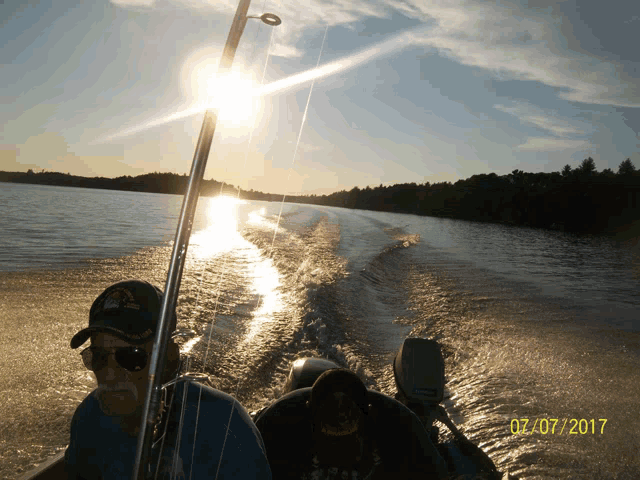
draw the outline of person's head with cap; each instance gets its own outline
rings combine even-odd
[[[94,393],[104,413],[115,416],[138,416],[144,403],[148,382],[149,366],[153,343],[159,322],[163,292],[157,287],[147,282],[139,280],[126,280],[110,286],[94,301],[89,313],[89,326],[76,334],[71,341],[71,348],[76,349],[90,339],[92,345],[81,352],[85,366],[94,372],[99,386]],[[179,349],[176,343],[170,340],[163,372],[163,380],[167,380],[176,372],[179,361]],[[175,310],[169,320],[169,332],[176,330],[177,319]],[[136,421],[132,420],[132,425],[136,425]]]
[[[325,371],[316,380],[311,390],[309,405],[313,427],[314,446],[317,457],[320,462],[345,467],[359,462],[363,456],[364,438],[367,434],[368,396],[367,388],[359,377],[348,369],[339,368]]]

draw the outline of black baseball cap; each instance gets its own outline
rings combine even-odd
[[[109,286],[93,303],[89,315],[89,326],[75,334],[71,341],[71,348],[78,348],[89,339],[92,333],[99,332],[108,333],[133,344],[143,344],[149,340],[155,335],[160,315],[163,292],[157,287],[145,281],[139,280],[126,280]],[[175,331],[177,324],[177,317],[175,309],[170,319],[170,332]]]
[[[329,431],[323,432],[332,435],[344,435],[351,428],[357,428],[353,415],[350,421],[345,423],[340,421],[340,413],[359,409],[362,414],[366,415],[369,409],[368,402],[368,390],[360,378],[348,369],[339,368],[325,371],[316,379],[312,388],[309,402],[314,422],[321,429],[321,424],[330,425],[334,427]],[[336,402],[337,394],[345,394],[350,401],[346,403]],[[359,414],[354,417],[358,418]]]

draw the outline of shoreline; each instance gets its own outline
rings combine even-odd
[[[616,242],[636,248],[640,242],[640,222],[639,213],[632,215],[637,209],[626,208],[624,218],[620,215],[611,217],[606,226],[601,225],[598,230],[592,226],[579,229],[565,229],[565,222],[552,222],[548,224],[533,225],[527,221],[502,220],[488,217],[468,218],[461,213],[457,214],[452,213],[439,215],[410,211],[403,211],[400,207],[389,209],[357,208],[321,203],[311,197],[305,202],[305,197],[295,196],[283,196],[275,194],[267,194],[260,192],[247,192],[240,189],[242,200],[253,201],[282,202],[303,205],[342,208],[353,210],[406,214],[422,217],[445,218],[483,223],[497,224],[561,232],[581,236],[594,236],[608,238]],[[7,174],[13,174],[20,175],[20,180],[28,177],[27,173],[17,172],[0,172],[0,183],[5,183],[17,185],[38,185],[68,188],[79,188],[91,190],[104,190],[126,192],[177,195],[183,197],[183,193],[175,191],[162,191],[155,186],[146,186],[138,182],[137,187],[125,189],[112,186],[94,186],[71,184],[30,182],[26,181],[13,181],[7,178]],[[200,194],[208,197],[232,193],[237,196],[238,189],[227,184],[221,184],[227,189],[213,194],[211,188],[202,189],[207,191]],[[62,174],[32,174],[31,177],[42,175],[52,175],[55,179]],[[86,179],[82,177],[71,177],[81,179],[99,181],[116,179]],[[219,185],[214,179],[202,182],[213,182]]]

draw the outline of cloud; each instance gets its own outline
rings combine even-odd
[[[422,44],[432,46],[453,60],[465,65],[483,68],[507,79],[537,81],[549,86],[566,90],[558,94],[560,98],[574,102],[631,107],[640,107],[640,90],[637,79],[627,77],[628,81],[623,80],[622,65],[603,61],[595,57],[582,54],[559,53],[559,44],[554,43],[560,34],[556,18],[550,16],[542,17],[538,15],[534,18],[528,11],[502,7],[469,3],[465,5],[446,1],[436,6],[424,6],[424,12],[434,16],[439,25],[418,41]]]
[[[324,26],[347,25],[365,18],[389,18],[394,11],[424,22],[435,20],[436,26],[413,36],[410,44],[430,46],[451,59],[465,65],[486,69],[504,78],[537,81],[555,88],[567,90],[559,93],[559,97],[567,101],[627,107],[640,107],[640,89],[638,80],[622,74],[622,64],[603,61],[593,56],[562,51],[563,40],[560,30],[560,17],[520,7],[514,4],[499,5],[475,0],[440,0],[436,3],[419,0],[335,0],[331,2],[320,0],[308,0],[302,8],[299,0],[279,0],[275,5],[267,3],[267,10],[280,16],[284,22],[277,28],[272,55],[291,57],[300,56],[304,53],[296,46],[302,35],[311,29]],[[235,0],[220,1],[216,0],[180,0],[179,5],[200,8],[206,6],[213,11],[230,14],[236,4]],[[250,8],[250,14],[257,14],[260,7],[257,3]]]
[[[4,171],[22,171],[28,168],[34,168],[38,166],[34,164],[24,165],[17,161],[18,149],[16,145],[0,145],[0,169]]]
[[[155,6],[155,0],[111,0],[111,3],[119,7],[124,8],[132,8],[145,7],[147,8]]]
[[[500,78],[536,81],[560,90],[558,96],[566,101],[640,108],[640,82],[620,71],[622,66],[583,54],[564,52],[559,48],[561,41],[558,17],[522,9],[514,5],[502,6],[474,1],[441,0],[436,3],[413,0],[384,2],[371,0],[338,0],[328,3],[318,0],[310,0],[301,9],[298,1],[281,0],[275,5],[267,5],[266,9],[282,16],[283,22],[274,32],[272,55],[287,57],[301,56],[305,53],[297,46],[301,36],[313,28],[329,25],[348,25],[354,21],[372,17],[388,17],[395,10],[424,22],[420,27],[391,36],[382,41],[340,59],[277,81],[263,87],[263,93],[271,94],[308,85],[312,79],[325,78],[359,66],[402,49],[418,45],[431,47],[454,61],[468,66],[486,69]],[[513,106],[499,105],[495,108],[518,117],[522,123],[535,126],[561,138],[585,134],[588,126],[579,127],[555,114],[524,103]],[[168,0],[183,6],[200,9],[204,8],[229,15],[235,10],[236,0],[217,1],[195,0]],[[201,112],[204,108],[192,105],[187,110],[160,117],[108,138],[135,133],[153,126],[181,119]],[[520,147],[528,151],[535,145],[543,149],[555,148],[563,142],[542,143],[534,139]],[[254,2],[249,14],[259,14],[260,2]]]
[[[556,111],[546,111],[528,102],[519,101],[514,103],[514,106],[507,106],[500,104],[493,105],[495,109],[516,116],[522,124],[531,125],[549,132],[557,137],[562,137],[566,138],[575,135],[584,135],[586,132],[577,126],[572,124],[567,120],[560,117]],[[582,128],[589,128],[585,123]]]
[[[29,168],[43,168],[60,172],[72,172],[76,175],[93,177],[99,175],[113,176],[120,173],[123,169],[130,170],[127,166],[122,164],[123,157],[110,155],[77,155],[72,150],[66,140],[61,134],[54,132],[46,132],[29,137],[23,144],[17,144],[3,153],[2,158],[10,161],[9,165],[21,166],[20,171]],[[15,155],[12,159],[12,149]]]
[[[580,147],[587,146],[589,142],[560,139],[555,139],[547,137],[529,137],[526,143],[517,146],[516,149],[520,151],[558,151],[568,149],[579,149]]]
[[[271,95],[296,89],[305,88],[314,80],[321,79],[344,72],[362,65],[376,58],[388,55],[411,46],[412,40],[423,27],[418,27],[392,36],[369,47],[334,61],[270,83],[261,87],[256,87],[254,94],[259,95]],[[211,106],[201,102],[197,102],[192,98],[176,112],[158,115],[151,119],[142,122],[132,127],[120,130],[115,133],[101,136],[90,143],[97,144],[114,140],[126,136],[136,134],[151,128],[169,123],[202,113]],[[186,72],[190,71],[189,62],[185,62],[183,70],[186,79]],[[207,66],[211,72],[215,72],[216,64]],[[236,92],[245,96],[246,92]],[[193,96],[188,92],[184,93]]]
[[[567,101],[625,107],[640,107],[640,89],[636,83],[619,81],[618,71],[623,67],[584,56],[571,58],[553,54],[550,50],[543,46],[529,47],[491,47],[476,42],[441,36],[425,38],[423,42],[446,52],[447,56],[466,65],[483,68],[493,72],[498,76],[504,75],[503,79],[509,80],[514,79],[539,82],[549,86],[568,90],[559,93],[559,97]]]
[[[281,43],[276,43],[272,48],[270,54],[274,56],[280,57],[291,58],[300,57],[304,55],[304,52],[294,46]]]
[[[48,165],[51,161],[55,161],[60,158],[63,158],[70,154],[69,146],[64,137],[54,132],[44,132],[39,134],[30,136],[21,144],[17,146],[20,160],[22,161]]]
[[[322,79],[338,73],[342,73],[367,63],[376,58],[389,55],[398,51],[406,48],[411,45],[418,32],[422,31],[423,27],[419,27],[392,36],[367,48],[329,63],[322,64],[317,68],[310,69],[305,71],[268,84],[261,88],[261,95],[268,95],[288,90],[294,87],[301,87],[305,86],[314,79]]]
[[[25,105],[15,102],[14,104],[4,104],[13,110],[2,114],[2,123],[0,126],[0,141],[18,144],[26,141],[30,134],[36,131],[40,133],[44,132],[43,124],[59,110],[61,104],[45,103],[39,103],[29,108],[25,108]]]

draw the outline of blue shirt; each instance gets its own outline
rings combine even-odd
[[[190,383],[185,405],[182,429],[177,428],[180,417],[185,383],[181,383],[175,388],[174,405],[169,416],[169,428],[164,440],[161,465],[158,478],[170,478],[171,468],[177,468],[177,478],[195,480],[216,478],[223,479],[235,478],[272,479],[261,436],[245,409],[228,394],[197,383]],[[65,455],[65,462],[71,478],[113,480],[131,478],[136,453],[137,439],[121,429],[116,417],[109,416],[103,413],[93,391],[79,406],[72,419],[70,444]],[[161,442],[157,442],[153,450],[153,471],[157,462]],[[178,461],[174,462],[175,451],[178,450]],[[200,410],[198,415],[197,409],[200,393]],[[180,445],[176,446],[180,432]]]

